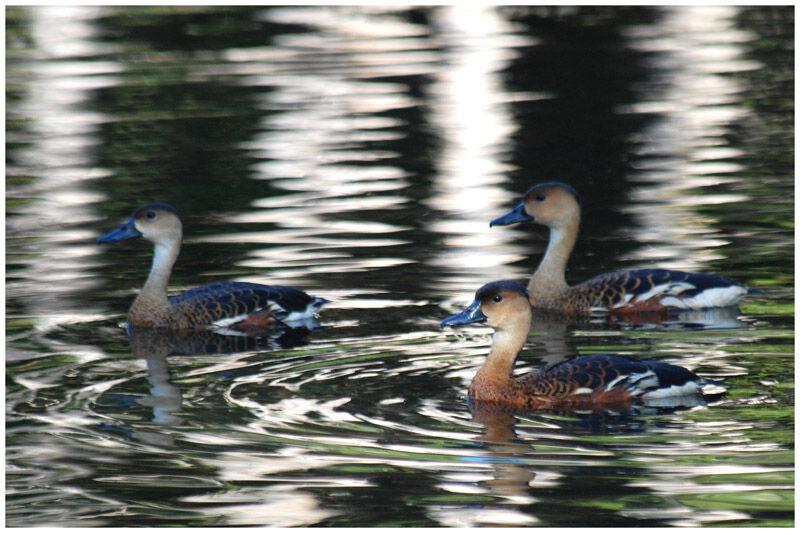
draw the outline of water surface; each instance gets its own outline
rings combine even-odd
[[[791,7],[570,8],[518,7],[97,7],[7,8],[6,324],[6,524],[13,526],[711,526],[788,526],[794,523],[794,194],[793,11]],[[737,311],[691,315],[666,324],[594,323],[568,324],[539,317],[517,368],[521,371],[575,354],[615,352],[680,364],[726,384],[727,394],[696,407],[619,413],[471,413],[465,390],[488,350],[491,331],[481,326],[442,332],[438,322],[469,303],[476,288],[493,279],[526,280],[546,245],[546,231],[533,225],[488,228],[488,222],[509,210],[532,183],[554,179],[570,182],[582,194],[584,220],[567,275],[570,283],[613,269],[655,265],[724,274],[757,289]],[[321,328],[268,339],[223,338],[212,335],[161,335],[124,329],[125,312],[150,268],[151,251],[143,241],[98,248],[95,238],[118,225],[138,206],[156,199],[176,205],[185,221],[185,242],[170,284],[175,291],[222,279],[294,285],[332,301],[320,314]]]

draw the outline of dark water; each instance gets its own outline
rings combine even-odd
[[[114,7],[6,8],[6,523],[11,526],[216,526],[788,526],[794,524],[794,16],[792,7],[575,8],[375,7]],[[473,291],[488,280],[527,278],[546,244],[546,232],[532,225],[489,229],[488,221],[507,211],[534,182],[554,179],[570,182],[584,197],[584,224],[567,273],[571,283],[616,268],[656,265],[724,274],[759,290],[735,312],[687,317],[673,324],[567,324],[538,321],[518,367],[522,370],[576,353],[615,352],[673,362],[726,383],[727,394],[695,408],[623,413],[533,413],[519,417],[468,411],[465,389],[489,348],[489,330],[479,327],[441,332],[438,321],[471,301]],[[148,271],[152,252],[143,242],[98,248],[95,238],[120,224],[136,206],[155,200],[171,202],[185,218],[185,243],[170,286],[177,290],[221,279],[295,285],[333,302],[320,313],[323,327],[307,335],[257,340],[208,336],[168,337],[124,330],[125,312]]]

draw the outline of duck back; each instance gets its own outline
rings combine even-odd
[[[321,304],[312,305],[322,299],[314,298],[294,287],[275,285],[270,286],[244,282],[219,282],[192,289],[170,298],[170,307],[181,316],[186,328],[196,328],[206,326],[230,327],[241,323],[253,325],[261,321],[265,327],[276,321],[282,321],[294,313],[302,314],[316,310]]]
[[[735,305],[741,295],[746,293],[747,289],[722,276],[704,273],[689,273],[675,270],[657,269],[638,269],[618,271],[599,275],[573,287],[569,290],[573,298],[581,300],[586,307],[600,311],[625,312],[658,311],[666,308],[685,309],[699,309]]]
[[[516,381],[522,386],[519,393],[527,408],[558,407],[584,408],[605,407],[625,407],[641,399],[692,394],[699,394],[704,381],[694,373],[682,367],[650,360],[640,360],[624,355],[596,354],[572,358],[552,364],[520,377]]]

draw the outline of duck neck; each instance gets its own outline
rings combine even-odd
[[[520,324],[507,329],[499,330],[494,333],[490,352],[486,361],[476,375],[474,380],[500,384],[514,380],[512,376],[516,360],[527,339],[530,323],[526,325]]]
[[[547,249],[538,267],[534,273],[528,285],[528,290],[531,297],[543,297],[556,295],[564,292],[569,288],[565,278],[566,265],[577,238],[579,219],[567,224],[550,228],[550,235]]]
[[[153,260],[150,273],[145,284],[131,307],[130,314],[134,315],[145,309],[150,313],[169,309],[167,290],[169,280],[173,266],[177,259],[180,249],[180,241],[163,243],[164,242],[155,243]]]

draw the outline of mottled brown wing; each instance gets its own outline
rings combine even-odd
[[[581,356],[556,363],[521,377],[519,380],[530,394],[553,397],[568,396],[581,389],[588,389],[592,391],[608,390],[619,387],[626,388],[635,396],[657,388],[682,385],[690,381],[697,381],[701,378],[685,368],[655,361],[641,360],[626,356],[605,354],[596,354],[587,356]]]
[[[610,308],[627,301],[644,298],[649,299],[666,293],[653,290],[660,286],[665,290],[671,290],[673,295],[684,298],[693,296],[707,289],[730,287],[737,284],[722,276],[700,273],[689,273],[675,270],[657,269],[639,269],[618,271],[600,275],[590,279],[574,287],[573,292],[582,295],[589,307],[603,307]]]
[[[270,286],[241,282],[220,282],[206,285],[180,294],[170,299],[170,304],[180,309],[183,314],[188,317],[194,327],[211,324],[221,319],[246,315],[262,311],[270,311],[278,321],[292,311],[304,311],[313,300],[307,293],[293,287],[283,286]]]

